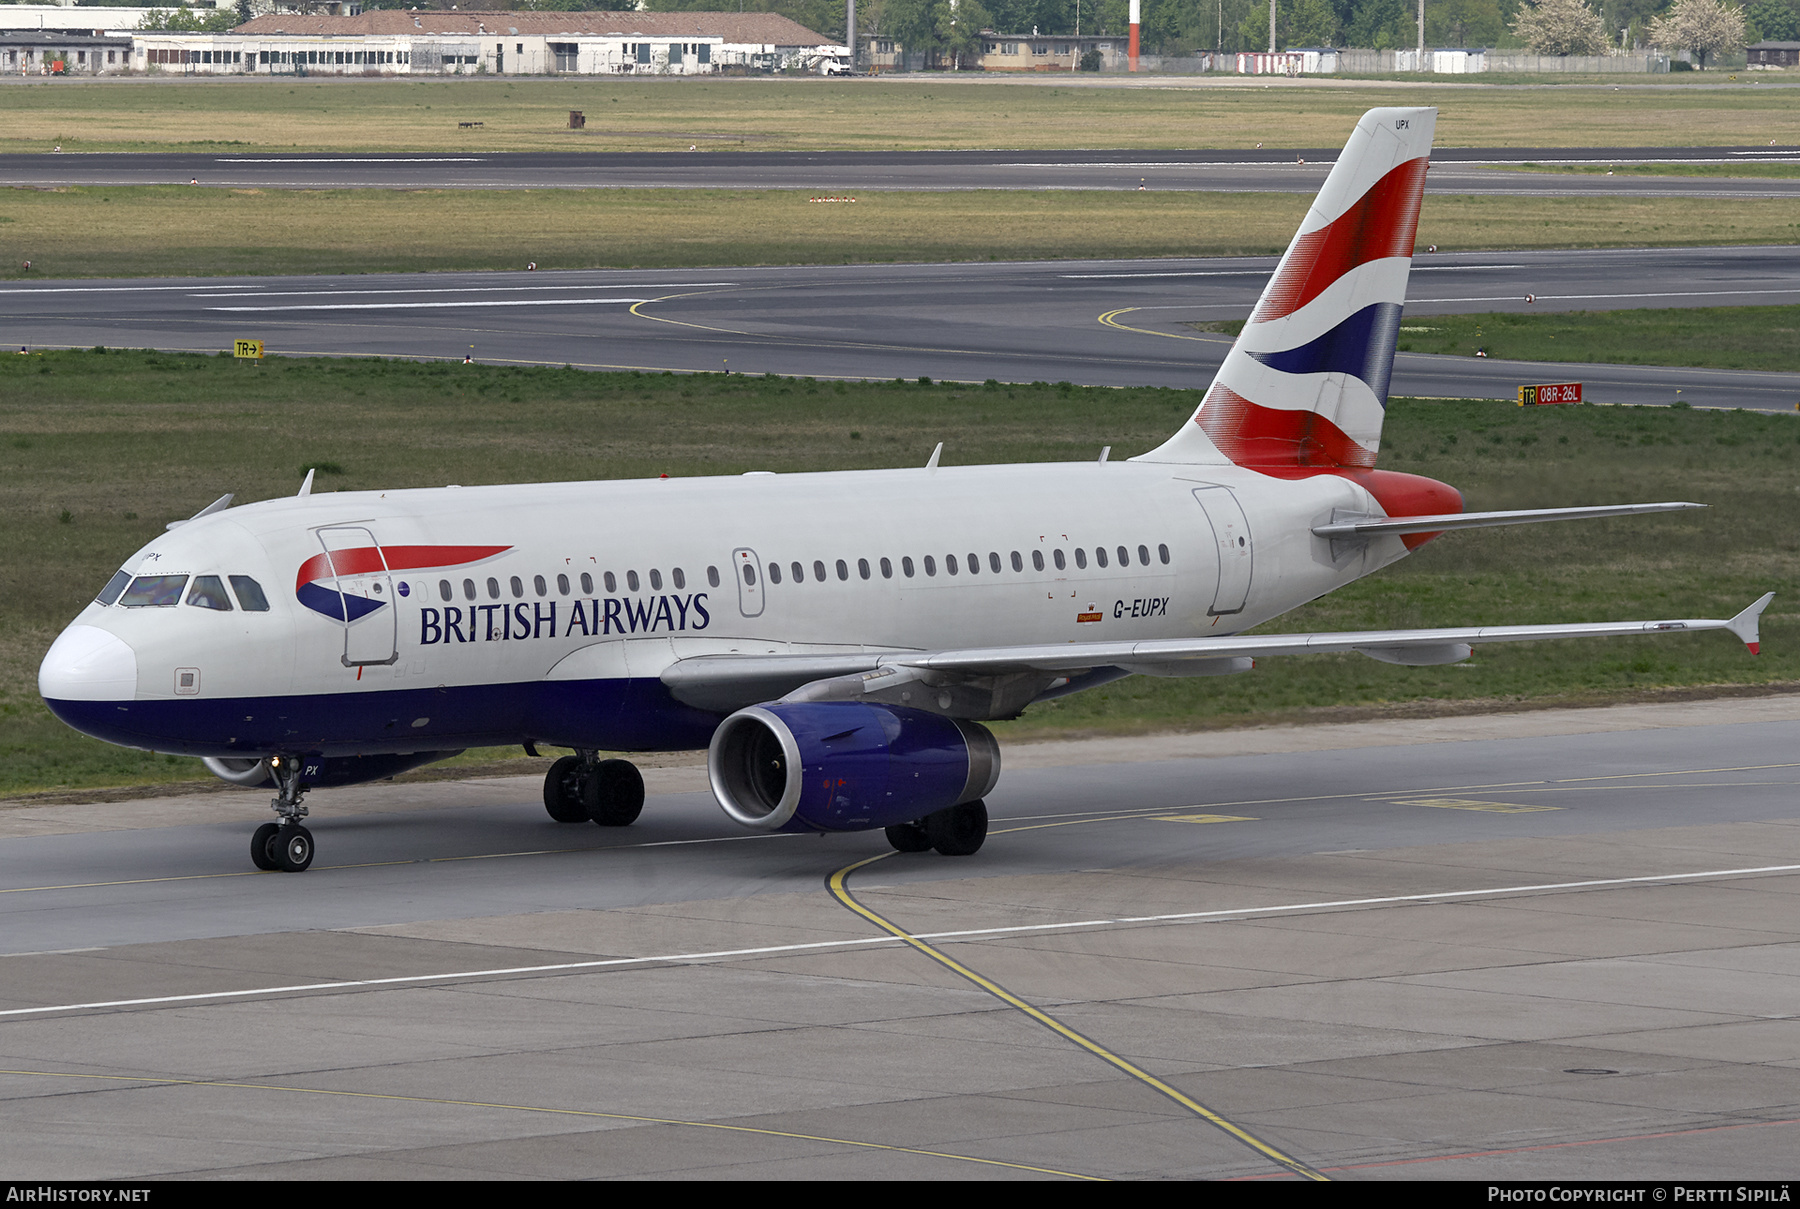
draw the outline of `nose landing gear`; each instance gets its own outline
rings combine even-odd
[[[614,827],[631,825],[641,813],[645,795],[643,777],[633,764],[621,759],[598,760],[596,753],[589,751],[562,758],[553,763],[545,778],[544,799],[546,810],[555,821],[568,823],[591,821],[601,826]]]
[[[260,871],[303,872],[311,865],[314,853],[314,842],[311,832],[299,822],[309,812],[303,804],[305,789],[301,781],[302,760],[289,756],[276,756],[269,759],[269,770],[277,782],[278,794],[270,806],[281,817],[281,823],[263,823],[253,834],[251,845],[251,860]]]

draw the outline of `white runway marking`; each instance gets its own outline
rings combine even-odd
[[[616,304],[629,305],[652,300],[647,298],[620,297],[596,298],[438,301],[428,302],[305,304],[262,306],[214,306],[206,309],[222,312],[266,312],[363,310],[374,309],[411,309],[540,306],[565,306],[599,304]]]
[[[1736,296],[1747,295],[1800,294],[1800,289],[1786,288],[1774,288],[1766,289],[1741,287],[1734,290],[1678,292],[1654,292],[1580,295],[1535,295],[1539,302],[1557,300],[1596,300]],[[1409,304],[1426,302],[1441,303],[1512,302],[1522,301],[1519,294],[1500,297],[1437,298],[1408,298]]]
[[[485,157],[453,157],[333,158],[232,158],[220,157],[215,162],[222,164],[315,164],[347,164],[478,163],[485,162]]]
[[[337,297],[376,296],[406,294],[432,294],[571,291],[585,288],[655,290],[734,286],[736,282],[669,282],[665,283],[607,283],[539,285],[460,287],[404,287],[368,289],[269,291],[240,286],[188,287],[199,290],[210,289],[224,292],[196,293],[190,296],[198,298],[254,297],[259,298],[320,296]]]
[[[726,960],[842,948],[869,947],[904,943],[903,937],[883,936],[839,941],[811,942],[729,950],[610,959],[381,978],[312,983],[249,989],[0,1010],[0,1019],[54,1013],[239,1000],[257,996],[363,989],[503,977],[590,971],[631,966]],[[1142,924],[1166,924],[1302,912],[1478,898],[1486,896],[1552,892],[1800,871],[1800,865],[1770,866],[1514,886],[1357,899],[1310,902],[1186,913],[1124,917],[916,934],[912,938],[926,941],[969,940],[1022,934]]]

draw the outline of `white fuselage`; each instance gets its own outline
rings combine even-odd
[[[46,660],[40,687],[54,710],[90,733],[151,748],[221,756],[310,748],[365,753],[528,741],[612,749],[703,746],[707,721],[678,706],[679,725],[657,722],[667,699],[646,688],[673,662],[701,655],[826,653],[1225,635],[1262,622],[1402,556],[1398,538],[1368,543],[1346,556],[1309,530],[1339,513],[1380,514],[1364,488],[1337,474],[1278,479],[1236,467],[1122,462],[919,469],[336,493],[264,501],[185,523],[141,549],[123,568],[133,576],[251,576],[264,588],[268,610],[90,604]],[[305,592],[337,591],[369,611],[349,621],[303,603]],[[384,550],[376,562],[321,561],[326,550]],[[559,685],[574,694],[546,705]],[[125,649],[134,668],[126,692]]]

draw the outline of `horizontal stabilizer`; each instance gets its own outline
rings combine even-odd
[[[1667,512],[1703,508],[1708,505],[1688,502],[1663,502],[1657,503],[1549,509],[1478,512],[1406,517],[1398,519],[1376,518],[1337,520],[1313,527],[1312,532],[1317,536],[1340,540],[1423,533],[1433,533],[1464,529]]]

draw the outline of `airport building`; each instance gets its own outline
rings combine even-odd
[[[293,74],[696,75],[732,71],[815,70],[848,59],[848,49],[776,13],[516,12],[377,10],[346,16],[286,14],[263,15],[226,33],[138,32],[131,66],[145,72],[191,74]]]

